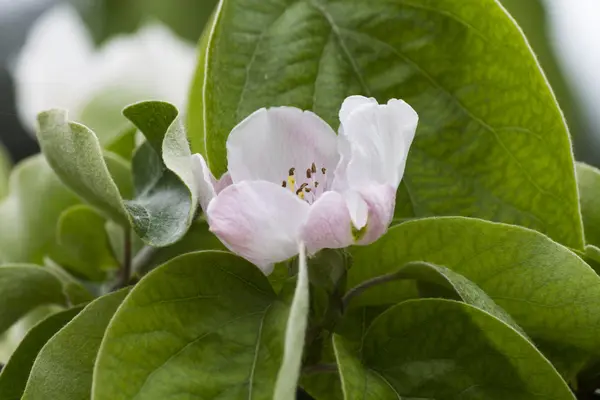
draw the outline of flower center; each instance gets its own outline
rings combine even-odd
[[[296,167],[289,168],[287,180],[282,181],[282,187],[287,188],[301,199],[311,204],[324,192],[327,180],[327,169],[322,166],[318,172],[315,162],[313,162],[310,167],[306,169],[305,177],[303,176],[296,178]]]

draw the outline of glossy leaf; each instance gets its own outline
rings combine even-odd
[[[600,352],[600,337],[596,334],[600,320],[600,279],[590,267],[568,249],[537,232],[519,227],[460,217],[446,217],[410,221],[394,227],[381,239],[371,246],[353,248],[353,266],[348,275],[348,287],[354,287],[370,279],[397,271],[400,266],[412,261],[422,261],[443,265],[478,285],[494,302],[504,309],[533,340],[536,344],[558,349],[569,347],[595,353]],[[372,297],[367,291],[360,298],[359,304],[390,304],[395,302],[396,295],[394,283],[378,288]]]
[[[20,262],[41,263],[46,255],[50,253],[56,242],[56,227],[61,212],[80,201],[59,180],[41,154],[27,159],[18,164],[12,171],[9,184],[9,194],[4,198],[0,200],[0,263]]]
[[[105,331],[114,313],[127,294],[129,289],[124,289],[97,299],[88,305],[74,318],[46,343],[39,353],[33,365],[22,400],[43,400],[47,399],[80,400],[89,399],[91,391],[93,370],[98,350]]]
[[[0,334],[7,329],[14,323],[30,311],[39,306],[49,304],[54,304],[66,306],[69,301],[63,292],[63,284],[55,275],[43,267],[32,265],[2,265],[0,269]]]
[[[345,399],[352,400],[417,398],[422,399],[472,399],[501,400],[510,399],[521,400],[540,399],[566,400],[576,399],[558,373],[539,351],[514,329],[481,310],[463,303],[438,299],[409,300],[391,308],[375,319],[364,336],[361,353],[357,353],[342,336],[334,335],[334,346],[343,383]]]
[[[119,264],[113,254],[105,229],[106,220],[90,207],[83,205],[78,205],[68,209],[61,215],[58,225],[58,232],[57,236],[61,251],[56,255],[55,260],[75,273],[89,280],[100,281],[106,279],[106,271],[118,268]]]
[[[82,307],[75,307],[52,315],[43,320],[30,330],[19,345],[0,374],[0,398],[3,400],[20,400],[26,384],[30,370],[39,351],[50,338],[81,311]]]
[[[189,134],[195,151],[202,152],[216,176],[226,171],[225,141],[232,127],[260,107],[286,105],[312,110],[336,128],[338,108],[346,96],[359,94],[376,97],[381,103],[393,98],[403,98],[418,111],[420,120],[417,136],[409,154],[403,188],[417,217],[440,215],[462,215],[521,225],[535,229],[572,248],[584,249],[570,141],[564,120],[543,74],[520,29],[495,0],[427,0],[413,3],[400,0],[377,1],[347,0],[298,2],[294,0],[227,0],[221,2],[204,40],[189,107]]]
[[[94,373],[93,400],[115,400],[137,398],[166,400],[180,398],[182,394],[192,397],[235,399],[239,398],[272,399],[275,382],[283,357],[289,306],[285,300],[278,299],[267,279],[258,268],[229,253],[206,251],[181,256],[154,270],[139,282],[120,307],[110,324],[100,348]]]

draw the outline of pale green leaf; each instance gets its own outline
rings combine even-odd
[[[21,400],[29,374],[31,368],[39,351],[49,339],[76,315],[81,311],[82,307],[78,306],[52,315],[41,321],[28,332],[12,355],[7,364],[0,373],[0,398],[3,400]]]
[[[273,399],[282,400],[295,400],[299,377],[302,364],[302,358],[309,311],[309,288],[308,271],[304,244],[299,244],[298,274],[294,296],[289,313],[285,335],[283,360],[276,379]]]
[[[12,171],[9,186],[9,194],[0,201],[0,262],[4,263],[15,262],[22,262],[41,263],[46,255],[50,253],[56,242],[56,227],[60,215],[65,209],[80,202],[59,180],[41,154],[20,162]]]
[[[49,304],[54,304],[66,306],[68,304],[68,300],[63,290],[63,285],[60,280],[52,273],[43,267],[32,265],[2,265],[0,269],[0,334],[7,329],[14,323],[30,311],[39,306]]]
[[[106,271],[118,268],[119,264],[113,254],[105,228],[106,220],[93,209],[85,205],[76,205],[63,212],[59,220],[57,237],[59,249],[53,258],[56,262],[78,275],[90,280],[101,281],[107,278]]]
[[[89,304],[72,320],[46,343],[39,353],[33,365],[22,400],[43,400],[50,399],[73,400],[84,400],[90,398],[93,371],[98,349],[107,326],[117,308],[128,293],[128,288],[99,298]]]

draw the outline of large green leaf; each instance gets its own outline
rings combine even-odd
[[[420,118],[419,130],[409,155],[401,198],[410,199],[415,216],[462,215],[522,225],[536,229],[573,248],[583,249],[583,242],[570,142],[565,123],[550,88],[520,30],[495,0],[424,0],[419,2],[351,0],[298,1],[294,0],[223,0],[206,33],[189,106],[189,133],[194,150],[203,153],[211,169],[218,175],[226,170],[225,140],[235,124],[260,107],[290,105],[315,111],[334,127],[338,125],[337,113],[343,99],[352,93],[373,96],[383,103],[390,98],[403,98],[418,111]]]
[[[97,299],[84,308],[79,314],[47,342],[39,353],[33,365],[22,400],[33,400],[58,399],[65,400],[85,400],[90,398],[93,370],[98,350],[106,328],[117,308],[128,293],[128,289],[124,289]]]
[[[160,247],[174,243],[183,236],[191,224],[197,207],[195,184],[191,167],[190,151],[187,144],[185,131],[179,120],[174,120],[177,110],[167,103],[147,102],[127,107],[126,113],[148,138],[150,145],[142,146],[133,161],[133,170],[136,195],[133,200],[125,200],[131,192],[124,174],[124,164],[117,155],[104,155],[98,139],[92,131],[82,125],[68,121],[65,110],[53,110],[39,114],[40,129],[38,136],[43,151],[52,167],[66,185],[109,218],[125,226],[132,225],[138,235],[149,244]]]
[[[397,271],[403,265],[411,261],[424,261],[442,265],[462,275],[480,287],[489,297],[509,314],[537,344],[552,349],[572,347],[571,351],[580,350],[600,354],[600,338],[597,334],[597,328],[600,324],[600,279],[590,267],[568,249],[537,232],[519,227],[460,217],[444,217],[418,220],[407,222],[390,229],[386,235],[373,245],[353,248],[354,263],[348,277],[348,287],[357,286],[370,279]],[[387,287],[382,286],[372,295],[366,292],[357,299],[361,304],[390,304],[400,296],[391,282]],[[552,351],[553,357],[560,356],[560,352]]]
[[[41,263],[45,255],[49,253],[55,244],[56,227],[60,214],[66,209],[79,201],[59,180],[41,155],[37,155],[18,164],[12,171],[9,184],[9,194],[0,201],[0,262],[4,263],[15,262],[26,262]]]
[[[94,372],[93,400],[115,400],[136,398],[167,400],[183,396],[228,399],[248,398],[259,399],[272,399],[276,380],[284,357],[284,345],[298,341],[285,338],[288,327],[289,296],[278,298],[266,278],[258,268],[229,253],[206,251],[181,256],[154,270],[139,282],[118,310],[110,324],[100,348]]]
[[[409,300],[393,307],[375,319],[363,339],[361,351],[357,353],[353,345],[341,336],[334,335],[334,345],[344,389],[345,398],[349,400],[380,400],[409,398],[434,399],[529,400],[533,398],[540,399],[566,400],[575,398],[558,373],[537,349],[515,330],[489,314],[463,303],[438,299]]]
[[[33,265],[2,265],[0,269],[0,334],[7,329],[14,323],[30,311],[39,306],[48,304],[67,305],[68,299],[63,291],[63,285],[60,279],[45,268]]]
[[[12,355],[7,364],[2,370],[0,374],[0,398],[3,400],[20,400],[26,385],[30,370],[39,351],[50,338],[74,317],[83,308],[80,306],[54,314],[43,320],[35,326],[28,332]]]

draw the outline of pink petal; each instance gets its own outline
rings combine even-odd
[[[228,186],[222,190],[210,203],[206,212],[210,229],[232,251],[260,267],[267,273],[273,263],[283,261],[297,254],[298,250],[298,243],[301,238],[301,230],[309,210],[309,204],[301,200],[290,191],[270,182],[262,181],[245,181]]]
[[[390,185],[371,185],[361,190],[361,195],[368,207],[368,217],[366,229],[362,235],[357,240],[357,244],[364,245],[372,243],[381,237],[387,230],[393,218],[395,203],[396,191],[394,187]]]
[[[325,248],[343,248],[351,245],[354,241],[352,233],[352,223],[346,201],[340,193],[332,191],[327,191],[310,207],[306,223],[302,230],[302,238],[306,246],[309,253],[314,254],[319,250]]]
[[[196,182],[196,187],[198,199],[203,211],[206,212],[209,202],[215,197],[217,193],[215,189],[215,179],[201,154],[192,154],[192,168]]]

